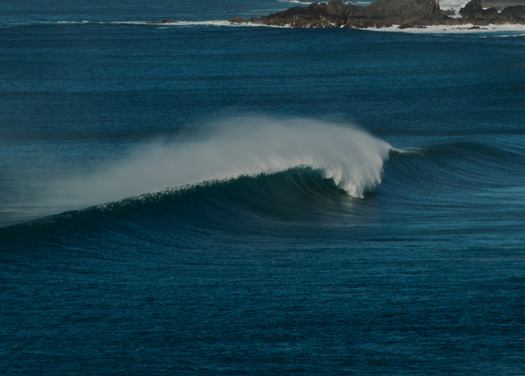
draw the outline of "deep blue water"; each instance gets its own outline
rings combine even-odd
[[[163,375],[276,375],[525,375],[525,37],[522,32],[498,32],[419,34],[350,30],[312,30],[219,26],[232,15],[263,15],[295,4],[275,1],[158,2],[49,1],[44,5],[35,0],[0,5],[0,373],[10,375]],[[185,22],[169,26],[145,23],[167,18]]]

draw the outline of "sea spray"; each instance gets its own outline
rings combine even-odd
[[[240,177],[284,171],[293,168],[304,166],[320,171],[323,177],[333,180],[336,185],[354,197],[361,197],[368,191],[374,190],[381,182],[383,166],[391,147],[385,142],[352,125],[307,119],[283,120],[265,117],[240,117],[217,122],[207,127],[205,132],[190,141],[181,142],[155,143],[135,153],[126,159],[83,175],[58,179],[50,184],[51,190],[43,197],[48,197],[46,207],[55,208],[54,212],[81,208],[168,189],[214,181],[223,181]]]

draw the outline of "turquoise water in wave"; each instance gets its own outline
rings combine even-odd
[[[354,30],[308,30],[224,26],[228,17],[266,14],[295,4],[277,1],[163,2],[76,2],[46,2],[24,1],[0,6],[0,373],[30,375],[123,374],[174,375],[290,374],[307,375],[520,375],[525,373],[525,216],[525,37],[518,31],[419,34]],[[146,24],[167,17],[179,22],[168,25]]]

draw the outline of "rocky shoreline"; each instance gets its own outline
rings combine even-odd
[[[493,8],[484,9],[480,0],[472,0],[459,10],[460,17],[454,17],[453,11],[445,11],[440,9],[439,0],[377,0],[366,6],[360,6],[339,0],[329,0],[329,3],[313,3],[305,7],[298,6],[290,8],[280,12],[257,18],[244,19],[240,17],[234,17],[229,20],[232,24],[252,23],[273,26],[300,28],[372,28],[391,27],[398,24],[400,28],[422,28],[434,25],[472,25],[476,27],[492,24],[525,24],[525,5],[510,6],[500,10]]]

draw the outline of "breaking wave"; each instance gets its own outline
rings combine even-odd
[[[205,127],[205,131],[190,140],[174,142],[157,142],[131,154],[128,158],[86,173],[50,180],[46,185],[48,189],[35,195],[39,199],[32,206],[39,210],[36,216],[44,216],[123,200],[128,198],[168,191],[172,192],[197,186],[219,184],[248,177],[271,176],[292,170],[300,171],[298,179],[317,182],[320,178],[347,196],[359,198],[376,189],[381,182],[384,162],[388,159],[391,148],[389,144],[354,126],[308,119],[281,120],[272,118],[245,117],[226,120]]]
[[[169,187],[192,185],[208,181],[220,181],[233,179],[242,176],[253,176],[263,173],[279,172],[298,167],[305,166],[320,171],[325,178],[332,179],[337,186],[353,197],[362,197],[366,191],[375,189],[380,182],[383,164],[391,147],[386,143],[355,127],[307,119],[281,120],[255,117],[232,119],[215,124],[209,128],[207,134],[185,143],[158,143],[117,164],[88,175],[62,181],[59,186],[65,187],[67,192],[76,192],[77,199],[84,205],[117,200],[147,192],[159,191]]]

